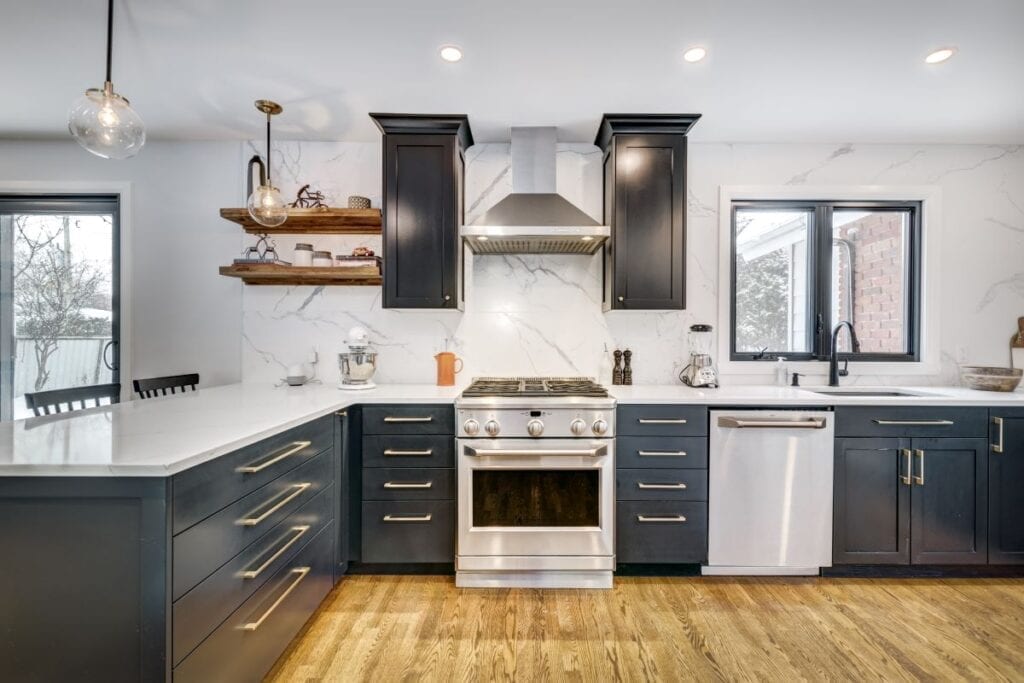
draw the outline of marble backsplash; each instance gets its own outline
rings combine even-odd
[[[380,353],[378,379],[385,382],[434,382],[434,354],[447,348],[464,358],[463,380],[476,375],[600,375],[611,371],[606,350],[629,347],[634,353],[634,383],[669,383],[675,380],[687,357],[686,331],[693,322],[718,323],[718,198],[721,185],[935,185],[941,187],[943,212],[941,319],[942,371],[930,377],[856,377],[854,382],[933,384],[955,382],[957,362],[1008,363],[1008,339],[1024,306],[1024,147],[859,145],[691,144],[689,159],[687,306],[686,311],[601,313],[601,256],[477,256],[468,258],[465,311],[383,310],[379,287],[245,287],[243,297],[243,380],[277,382],[288,365],[304,361],[314,346],[320,351],[320,378],[331,383],[338,381],[336,357],[351,326],[365,326]],[[283,142],[275,145],[274,178],[284,194],[291,195],[306,182],[323,191],[330,205],[344,206],[349,194],[363,194],[380,206],[381,149],[378,143]],[[467,151],[466,190],[467,223],[476,218],[512,190],[508,144],[478,144]],[[558,144],[557,191],[598,220],[602,217],[601,151],[588,144]],[[379,248],[380,238],[315,237],[316,246],[341,254],[362,243]],[[277,238],[280,252],[287,259],[295,239]],[[724,381],[770,381],[770,377],[724,378]]]

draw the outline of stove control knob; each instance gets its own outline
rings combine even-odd
[[[596,419],[592,425],[592,429],[595,435],[603,435],[607,432],[608,428],[608,424],[606,420],[602,419]]]
[[[539,437],[543,433],[544,425],[542,421],[538,419],[531,419],[527,424],[527,431],[530,436],[535,437]]]
[[[579,418],[576,418],[571,422],[570,427],[571,432],[576,436],[581,436],[585,433],[587,425],[585,421]]]
[[[480,426],[479,422],[475,419],[470,418],[466,420],[463,426],[464,431],[467,435],[472,436],[476,436],[480,430]]]
[[[492,437],[497,436],[500,431],[500,427],[499,423],[495,420],[491,419],[485,423],[484,428],[487,434]]]

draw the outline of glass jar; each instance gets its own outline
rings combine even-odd
[[[293,255],[293,266],[308,267],[313,266],[313,245],[306,243],[297,243],[294,248]]]
[[[333,257],[330,251],[312,251],[312,265],[315,267],[333,267]]]

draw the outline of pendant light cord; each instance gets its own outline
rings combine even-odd
[[[271,173],[271,121],[272,113],[267,112],[266,150],[267,162],[267,186],[272,188]]]
[[[108,0],[107,42],[106,51],[106,82],[112,82],[112,44],[113,22],[113,0]]]

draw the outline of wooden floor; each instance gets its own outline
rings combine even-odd
[[[389,681],[580,680],[584,681],[703,680],[1024,680],[1024,579],[823,579],[619,578],[611,591],[455,589],[452,577],[386,576],[347,576],[270,673],[270,681]]]

